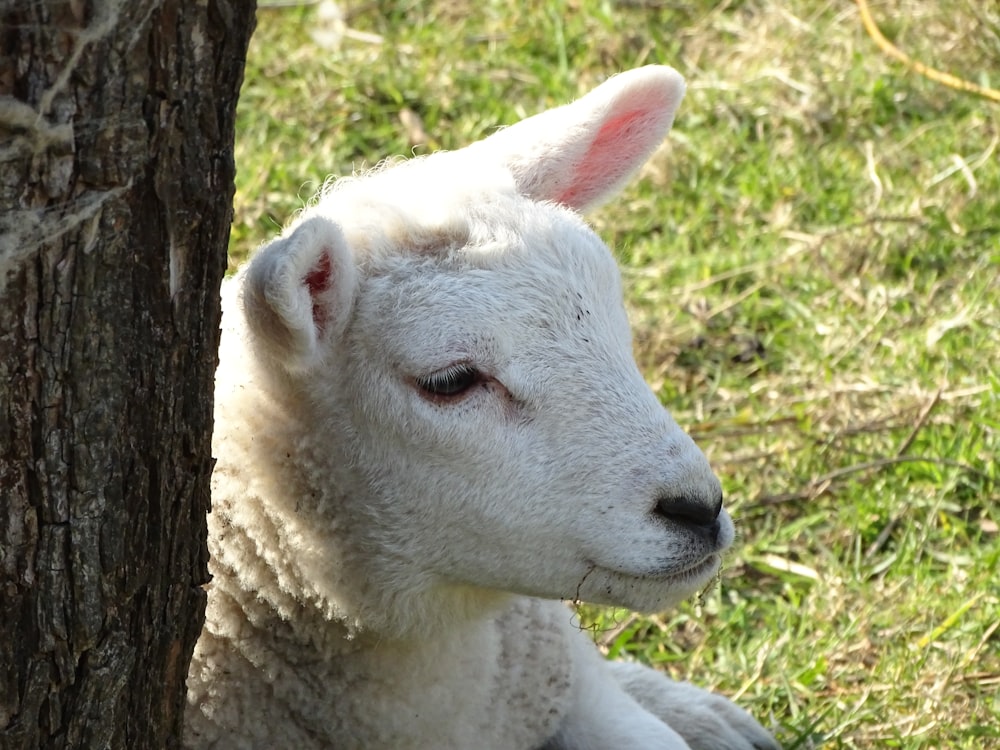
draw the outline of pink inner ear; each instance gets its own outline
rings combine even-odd
[[[305,276],[304,281],[309,290],[312,301],[312,312],[314,323],[321,334],[327,322],[329,314],[329,306],[318,299],[318,296],[329,290],[332,283],[332,267],[329,249],[324,248],[321,256],[315,267]]]
[[[586,206],[595,198],[599,196],[626,176],[641,163],[651,150],[648,136],[644,136],[647,122],[657,115],[646,108],[628,111],[607,121],[600,129],[581,160],[576,166],[572,181],[568,188],[557,197],[557,202],[572,207]]]

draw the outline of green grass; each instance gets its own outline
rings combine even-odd
[[[792,0],[666,3],[658,0],[358,3],[346,26],[371,36],[321,47],[313,33],[330,29],[313,6],[261,9],[240,107],[234,263],[276,231],[325,179],[397,154],[458,147],[529,114],[577,96],[613,72],[653,61],[672,64],[688,77],[690,88],[671,138],[623,195],[590,217],[623,264],[636,330],[636,355],[652,385],[708,453],[724,482],[741,537],[716,587],[675,613],[649,618],[584,608],[601,646],[737,697],[791,748],[977,748],[1000,745],[1000,488],[1000,106],[932,82],[885,58],[865,34],[853,3]],[[872,8],[886,35],[918,60],[985,85],[1000,86],[1000,17],[990,3],[889,0]],[[403,110],[420,119],[424,133],[402,121]]]

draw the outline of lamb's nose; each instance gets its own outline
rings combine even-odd
[[[714,543],[717,541],[720,530],[720,524],[718,517],[722,508],[722,497],[721,492],[713,502],[707,502],[703,499],[696,499],[688,497],[674,497],[670,496],[659,498],[654,510],[655,514],[670,522],[690,529]]]

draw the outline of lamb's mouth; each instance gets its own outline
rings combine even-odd
[[[677,569],[669,569],[658,575],[649,576],[670,583],[688,583],[696,579],[707,579],[716,574],[721,565],[722,559],[720,553],[712,553],[695,562]]]
[[[656,582],[661,584],[689,586],[696,582],[706,582],[718,572],[722,562],[722,555],[717,552],[712,552],[693,562],[681,565],[675,564],[642,572],[603,567],[589,562],[589,571],[583,580],[596,570],[603,570],[615,576],[629,579]]]

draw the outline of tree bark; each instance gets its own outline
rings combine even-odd
[[[202,623],[207,560],[205,517],[210,500],[212,402],[220,316],[218,294],[232,213],[235,110],[255,4],[238,0],[0,0],[0,748],[158,748],[179,746],[187,666]]]

